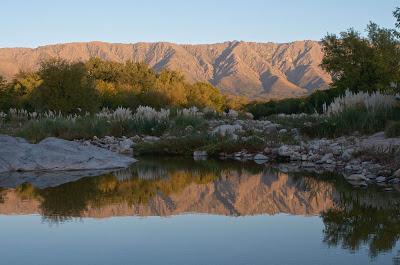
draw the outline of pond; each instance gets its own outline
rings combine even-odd
[[[395,192],[383,192],[377,188],[355,189],[334,174],[286,173],[274,168],[258,165],[253,162],[219,161],[197,161],[172,157],[163,159],[143,158],[129,169],[95,176],[84,177],[73,174],[46,180],[46,176],[30,178],[25,174],[23,183],[16,181],[15,176],[0,178],[0,248],[1,264],[169,264],[173,265],[204,264],[297,264],[400,264],[399,240],[400,232],[400,196]]]

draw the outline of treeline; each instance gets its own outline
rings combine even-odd
[[[77,112],[77,110],[93,112],[103,107],[116,108],[120,106],[134,109],[141,105],[145,105],[157,108],[166,107],[186,107],[195,106],[201,108],[208,107],[220,111],[226,108],[236,108],[243,102],[238,98],[224,96],[217,88],[207,83],[199,83],[189,84],[180,73],[165,69],[158,73],[144,63],[136,63],[129,61],[122,63],[105,61],[95,57],[85,63],[81,62],[69,62],[58,59],[53,59],[42,62],[38,71],[31,73],[20,73],[12,80],[8,82],[0,76],[0,110],[5,111],[11,108],[21,108],[33,111],[55,110],[65,113]]]
[[[400,92],[400,8],[396,8],[393,14],[397,22],[394,29],[383,28],[372,22],[366,28],[366,37],[353,29],[342,32],[338,35],[334,34],[329,34],[322,39],[322,43],[324,55],[321,65],[322,68],[330,74],[332,78],[332,82],[329,90],[315,92],[307,97],[295,99],[287,99],[262,103],[253,103],[248,105],[247,109],[252,112],[255,117],[260,117],[278,113],[292,114],[293,113],[311,113],[323,111],[323,105],[331,103],[335,97],[344,94],[347,89],[353,92],[358,92],[362,91],[372,93],[376,91],[393,94]]]

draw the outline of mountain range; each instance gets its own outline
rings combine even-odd
[[[211,83],[220,89],[223,93],[243,96],[252,99],[264,99],[294,97],[305,95],[313,91],[327,88],[331,80],[329,75],[319,67],[323,56],[322,48],[320,42],[307,40],[288,43],[260,43],[235,41],[213,44],[205,44],[191,45],[162,42],[150,43],[121,44],[100,42],[70,43],[42,46],[35,48],[0,48],[0,75],[10,79],[20,71],[30,72],[37,69],[41,61],[50,58],[60,58],[72,61],[85,61],[92,57],[98,57],[102,59],[120,62],[128,60],[148,63],[154,70],[159,71],[165,68],[181,72],[189,82],[203,81]]]

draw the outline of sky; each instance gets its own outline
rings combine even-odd
[[[337,33],[351,27],[363,32],[367,23],[373,21],[384,27],[395,27],[392,12],[396,6],[400,6],[400,0],[249,0],[146,0],[112,0],[70,0],[66,1],[48,0],[0,0],[0,47],[35,47],[43,45],[68,42],[101,41],[121,43],[150,42],[163,41],[194,44],[201,43],[212,43],[236,40],[260,42],[287,42],[306,39],[319,40],[327,33]]]

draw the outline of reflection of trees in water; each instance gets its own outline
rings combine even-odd
[[[249,167],[245,164],[231,163],[217,163],[213,161],[206,161],[196,162],[178,159],[172,160],[166,159],[162,161],[141,161],[141,163],[129,169],[96,177],[89,177],[55,187],[51,187],[42,189],[37,189],[29,184],[24,184],[19,186],[16,191],[22,199],[35,199],[41,202],[40,206],[43,217],[50,222],[61,222],[75,217],[79,217],[89,208],[100,208],[104,206],[115,204],[123,204],[132,205],[145,204],[152,198],[158,194],[168,195],[180,193],[184,188],[193,183],[198,184],[207,184],[221,177],[226,171],[247,172],[247,168],[251,168],[251,171],[261,171],[263,167]]]
[[[354,251],[359,249],[364,245],[368,245],[370,256],[375,258],[379,253],[391,251],[400,237],[400,213],[399,196],[395,194],[382,193],[372,190],[353,190],[349,191],[341,190],[336,208],[327,211],[321,215],[325,226],[324,233],[324,242],[331,246],[336,246],[340,245],[344,248]]]
[[[383,252],[391,251],[400,237],[400,195],[395,193],[387,193],[379,191],[375,188],[361,189],[355,189],[341,178],[333,173],[316,174],[306,173],[314,178],[304,178],[304,173],[291,174],[295,178],[299,175],[306,188],[314,193],[320,190],[324,182],[328,182],[334,185],[335,192],[333,193],[335,204],[335,208],[330,209],[321,214],[322,219],[325,226],[324,231],[324,242],[330,246],[340,246],[345,249],[355,251],[367,244],[370,256],[374,257]],[[395,258],[393,262],[400,265],[400,255],[399,258]],[[318,179],[322,181],[314,181]]]
[[[0,203],[4,203],[5,199],[4,201],[4,194],[3,193],[5,189],[4,188],[0,188]]]
[[[321,214],[325,226],[324,231],[324,242],[331,246],[338,246],[355,251],[364,245],[368,245],[371,257],[392,249],[400,236],[400,198],[395,194],[379,192],[373,189],[363,190],[355,190],[340,178],[331,174],[314,175],[301,173],[297,174],[282,175],[252,164],[230,163],[223,163],[211,161],[205,161],[195,162],[191,160],[171,159],[159,160],[144,160],[128,170],[118,172],[97,177],[89,177],[55,187],[37,189],[27,183],[18,187],[16,191],[22,199],[34,199],[40,201],[41,213],[48,222],[60,222],[80,216],[89,209],[99,209],[105,206],[116,204],[136,205],[145,204],[159,194],[167,196],[180,193],[191,184],[199,185],[215,182],[228,198],[234,203],[236,194],[230,188],[250,178],[263,172],[261,179],[264,185],[269,187],[274,185],[278,189],[283,188],[282,195],[286,192],[285,188],[295,189],[294,193],[299,194],[299,198],[310,200],[315,198],[316,202],[322,198],[334,199],[335,207]],[[399,264],[399,259],[394,259],[394,264]],[[307,194],[307,197],[301,197],[301,194]],[[283,186],[279,186],[280,181]],[[324,196],[320,195],[325,192]]]

